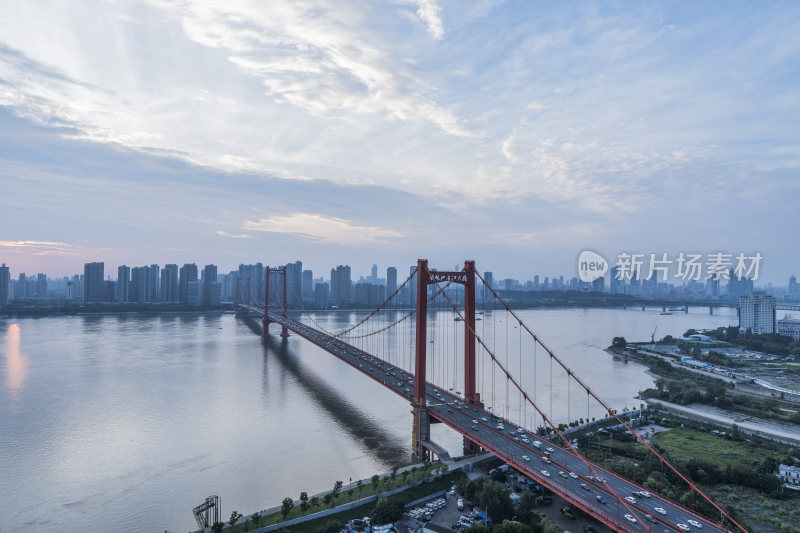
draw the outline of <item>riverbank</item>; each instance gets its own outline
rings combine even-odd
[[[153,304],[89,305],[76,304],[57,307],[6,307],[0,313],[0,318],[27,318],[75,316],[137,315],[139,316],[158,315],[223,313],[234,311],[233,305],[198,306],[193,306],[178,304]]]

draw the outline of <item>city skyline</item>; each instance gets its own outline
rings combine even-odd
[[[3,226],[0,260],[27,272],[73,273],[95,258],[130,266],[143,256],[156,263],[231,265],[271,257],[280,265],[300,256],[316,271],[346,260],[359,271],[379,256],[395,266],[421,256],[443,266],[474,258],[482,268],[520,279],[535,272],[566,272],[581,250],[592,247],[610,256],[622,251],[762,253],[762,281],[778,284],[799,271],[800,258],[788,243],[800,217],[791,199],[799,196],[797,122],[800,6],[791,3],[703,5],[687,2],[540,6],[516,2],[397,1],[370,4],[309,2],[173,4],[154,1],[141,3],[52,5],[4,2],[0,30],[0,207]]]

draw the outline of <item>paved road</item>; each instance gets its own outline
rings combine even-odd
[[[701,404],[692,404],[685,406],[655,399],[647,399],[647,404],[660,404],[671,410],[684,413],[688,415],[729,426],[735,424],[746,430],[775,437],[800,444],[800,437],[795,425],[762,419],[752,417],[714,407]]]
[[[633,532],[649,531],[670,533],[680,531],[677,524],[683,524],[691,531],[699,530],[689,520],[700,522],[703,531],[726,532],[726,528],[653,493],[650,497],[633,496],[644,488],[580,457],[573,452],[543,439],[478,407],[468,405],[455,395],[429,383],[426,388],[429,414],[493,453],[530,477],[617,530]],[[414,376],[405,371],[318,330],[277,313],[269,313],[273,322],[284,326],[353,366],[411,402],[413,397]],[[650,515],[655,524],[645,520],[645,515]],[[253,312],[263,312],[260,308],[250,307]],[[635,517],[635,521],[626,520],[626,515]],[[636,501],[624,501],[629,496]],[[656,508],[662,509],[664,514],[657,512]]]

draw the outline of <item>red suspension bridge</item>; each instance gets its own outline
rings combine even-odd
[[[461,271],[438,271],[429,269],[427,260],[420,260],[410,276],[372,312],[341,331],[333,332],[319,323],[314,314],[303,310],[299,317],[288,316],[286,268],[266,268],[264,306],[252,302],[249,284],[243,279],[236,292],[236,310],[262,315],[263,335],[269,335],[270,324],[276,323],[285,337],[291,331],[313,343],[409,401],[413,412],[412,447],[419,458],[445,453],[430,438],[430,424],[441,422],[463,436],[466,454],[486,450],[617,531],[664,532],[707,530],[718,532],[747,531],[635,432],[634,428],[598,397],[519,317],[482,278],[473,261],[466,261]],[[566,405],[569,422],[575,395],[586,395],[586,423],[593,409],[625,429],[636,441],[645,446],[671,476],[682,481],[697,496],[720,514],[718,523],[610,471],[582,456],[562,430],[565,426],[556,422],[553,413],[553,391],[566,388],[553,380],[554,369],[558,380],[565,380],[567,393],[559,405]],[[505,341],[498,356],[498,319],[475,325],[489,315],[478,310],[477,281],[482,282],[483,305],[504,312]],[[434,313],[447,312],[453,319],[428,321],[429,307]],[[270,278],[282,277],[279,287],[270,289]],[[512,395],[517,397],[518,405],[511,407]],[[277,309],[270,307],[270,299],[278,302]],[[513,355],[519,358],[512,370]]]

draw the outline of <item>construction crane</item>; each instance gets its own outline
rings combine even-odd
[[[654,344],[655,342],[654,337],[657,330],[657,326],[656,326],[653,331],[651,335],[651,344]]]

